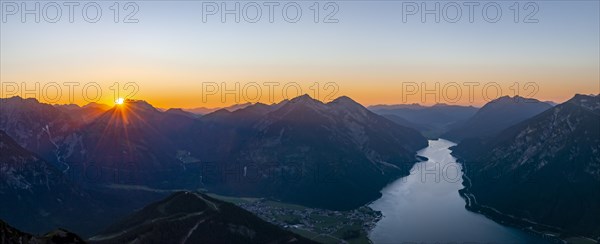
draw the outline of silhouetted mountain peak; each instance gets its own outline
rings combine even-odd
[[[242,109],[236,110],[237,111],[245,109],[262,109],[270,107],[271,106],[263,103],[257,102],[259,103],[256,103],[252,105],[250,105]]]
[[[302,113],[309,112],[309,111],[316,112],[321,114],[325,114],[325,110],[329,108],[323,103],[313,98],[306,94],[305,95],[299,96],[292,99],[288,102],[283,105],[277,112],[282,112],[282,115],[285,115],[295,111]]]
[[[276,109],[276,105],[269,106],[269,105],[262,103],[255,103],[255,104],[247,106],[243,108],[236,110],[231,113],[238,114],[246,114],[263,115],[274,110],[275,107]]]
[[[68,109],[61,108],[45,103],[40,103],[36,98],[28,98],[26,99],[16,96],[9,98],[0,98],[0,128],[17,141],[22,146],[30,150],[46,147],[55,147],[50,140],[59,139],[68,135],[82,124],[82,120],[74,119]],[[48,156],[55,157],[54,153],[41,156]]]
[[[163,113],[173,115],[183,116],[191,118],[195,118],[194,114],[191,113],[183,110],[184,109],[178,108],[170,108]]]
[[[228,110],[224,108],[220,109],[219,109],[211,113],[206,115],[205,117],[212,116],[217,116],[228,115],[232,113]]]
[[[149,111],[158,112],[160,111],[149,103],[143,100],[137,100],[127,99],[122,106],[117,105],[116,107],[120,108],[120,107],[138,110],[145,110]]]
[[[166,110],[165,113],[177,113],[186,112],[184,111],[180,108],[170,108]]]
[[[347,96],[341,96],[330,102],[326,104],[329,109],[333,110],[332,113],[339,113],[343,111],[343,114],[350,114],[357,119],[361,120],[366,119],[367,115],[373,113],[364,107]]]
[[[518,96],[511,97],[507,95],[499,97],[495,99],[494,99],[488,103],[507,103],[516,101],[520,99],[522,97]]]
[[[52,111],[60,110],[58,107],[50,104],[40,102],[35,98],[23,98],[19,96],[14,96],[9,98],[0,98],[0,109],[5,110],[13,110],[16,112],[24,112],[30,110],[38,111],[43,110],[49,110],[47,111],[54,110]]]
[[[23,98],[19,96],[15,96],[8,98],[4,99],[5,101],[12,102],[19,102],[36,103],[41,103],[35,98]]]
[[[295,103],[321,103],[321,102],[317,100],[312,98],[312,97],[307,94],[305,94],[294,98],[290,100],[290,102]]]
[[[479,112],[484,112],[490,108],[507,107],[507,106],[512,107],[516,107],[539,106],[543,106],[548,108],[552,106],[551,105],[540,101],[536,99],[532,98],[525,98],[517,95],[513,97],[507,96],[503,96],[493,100],[489,102],[482,107]]]
[[[341,96],[337,98],[330,102],[328,103],[336,105],[335,104],[347,106],[361,106],[359,107],[364,108],[363,106],[347,96]]]
[[[486,104],[473,116],[465,122],[444,134],[444,137],[456,140],[461,140],[467,138],[478,138],[492,136],[501,131],[509,127],[534,116],[552,107],[551,105],[532,98],[525,98],[518,96],[511,97],[509,96],[502,96]]]
[[[138,121],[145,121],[150,119],[154,117],[159,117],[164,113],[159,110],[147,102],[142,100],[131,100],[127,99],[123,104],[117,104],[111,109],[104,113],[99,119],[104,120],[108,119],[109,120],[104,122],[117,123],[123,122],[126,124],[137,124]]]
[[[55,104],[54,106],[58,108],[62,108],[68,110],[74,110],[82,108],[76,104]]]
[[[110,106],[105,104],[93,102],[91,102],[87,104],[81,107],[84,108],[91,108],[105,110],[109,110],[110,108]]]
[[[542,103],[546,104],[551,105],[551,104],[543,102],[534,98],[528,98],[517,95],[512,97],[507,95],[495,99],[489,102],[482,107],[482,109],[486,107],[487,106],[493,106],[497,104],[504,105],[517,104],[530,103],[528,104],[537,103]]]

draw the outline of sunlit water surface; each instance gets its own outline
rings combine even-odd
[[[370,234],[370,239],[375,243],[396,243],[407,242],[426,243],[439,242],[514,243],[545,243],[540,238],[520,230],[501,225],[481,215],[465,210],[465,201],[460,197],[458,190],[463,188],[461,167],[451,155],[449,148],[455,144],[446,140],[429,140],[429,146],[417,153],[422,156],[427,157],[428,161],[415,164],[411,171],[410,175],[397,180],[386,187],[382,191],[383,196],[371,204],[371,208],[381,211],[384,216]]]

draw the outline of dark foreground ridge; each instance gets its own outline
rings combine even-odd
[[[298,235],[280,228],[263,220],[251,213],[230,203],[224,202],[210,197],[202,193],[185,191],[175,193],[164,199],[149,205],[110,227],[105,231],[89,239],[90,243],[127,243],[135,241],[142,243],[314,243]]]
[[[22,232],[19,230],[12,227],[6,223],[0,220],[0,243],[18,243],[39,244],[80,243],[86,243],[80,237],[75,234],[65,230],[61,229],[56,230],[46,234],[42,236],[34,236],[34,235]]]

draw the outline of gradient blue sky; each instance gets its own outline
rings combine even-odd
[[[335,82],[339,87],[338,95],[347,95],[364,104],[402,103],[402,82],[432,83],[496,82],[502,86],[504,95],[512,95],[509,86],[515,82],[535,82],[540,86],[536,97],[543,100],[565,101],[575,93],[600,93],[600,1],[538,1],[539,11],[535,16],[540,23],[514,23],[512,13],[508,8],[515,1],[496,1],[502,6],[503,16],[498,23],[488,23],[481,17],[481,5],[475,9],[475,23],[469,23],[465,11],[459,23],[436,22],[421,23],[420,16],[409,16],[407,24],[402,22],[402,1],[335,1],[340,8],[336,16],[340,23],[314,23],[309,8],[313,1],[298,2],[304,11],[299,23],[287,23],[282,19],[280,5],[274,23],[269,23],[265,12],[259,23],[233,22],[221,23],[219,16],[209,16],[207,24],[202,22],[202,1],[152,1],[136,2],[140,7],[135,24],[114,23],[109,8],[113,1],[101,2],[103,13],[101,21],[93,24],[83,21],[80,15],[76,15],[75,23],[68,23],[65,12],[60,23],[21,23],[17,17],[9,15],[7,23],[1,23],[0,56],[1,82],[41,82],[97,82],[106,90],[114,82],[136,82],[140,89],[135,98],[144,99],[160,107],[181,107],[218,106],[235,103],[231,98],[223,103],[216,96],[202,102],[202,82],[242,82],[298,82],[307,94],[311,82]],[[462,99],[457,103],[479,105],[485,102],[478,93],[472,102]],[[112,101],[108,91],[100,102]],[[421,102],[416,95],[407,102]],[[521,9],[522,18],[528,12]],[[435,1],[426,1],[431,7]],[[424,103],[435,103],[432,99]]]

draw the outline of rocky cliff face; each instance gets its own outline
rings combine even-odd
[[[0,199],[0,217],[19,228],[38,233],[42,233],[50,229],[67,226],[74,227],[70,222],[79,218],[86,212],[94,212],[85,209],[90,206],[90,198],[70,183],[66,176],[36,155],[21,147],[4,132],[0,130]],[[78,221],[78,225],[86,226],[85,221]]]
[[[25,99],[18,97],[0,98],[0,129],[15,140],[19,145],[43,158],[60,170],[67,170],[66,159],[74,152],[72,147],[80,142],[80,136],[75,132],[83,126],[85,122],[74,117],[68,112],[64,110],[48,104],[39,103],[36,99],[31,98]]]

